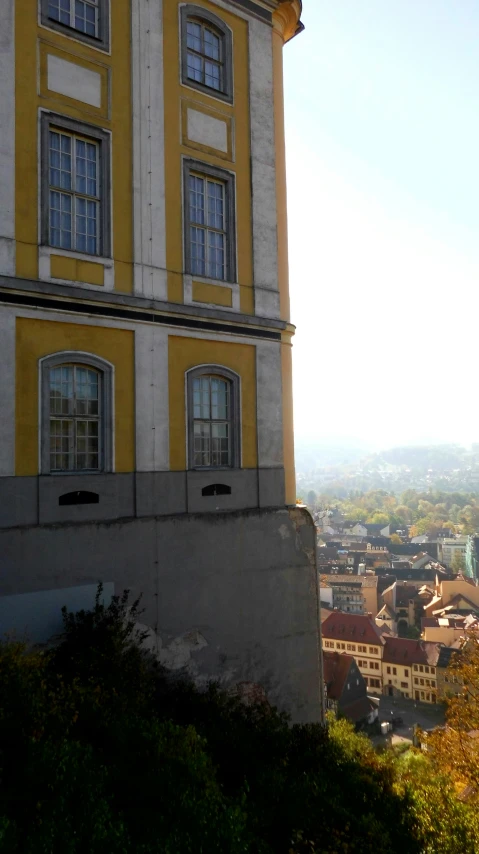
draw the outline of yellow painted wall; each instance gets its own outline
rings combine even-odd
[[[194,301],[223,306],[232,307],[232,290],[226,287],[197,282],[192,282],[192,296]]]
[[[185,470],[187,462],[186,457],[186,429],[185,374],[189,369],[202,364],[218,364],[235,371],[241,378],[242,463],[243,468],[253,468],[257,467],[256,408],[256,347],[252,345],[170,336],[168,356],[169,362],[170,453],[170,470]]]
[[[52,278],[56,278],[93,284],[100,286],[104,286],[104,268],[102,264],[92,262],[64,256],[50,255],[50,273]]]
[[[230,105],[189,87],[181,85],[179,72],[180,54],[179,11],[180,0],[169,0],[163,5],[164,13],[165,149],[165,161],[167,165],[165,179],[167,219],[166,228],[166,241],[168,277],[168,299],[175,302],[184,302],[181,277],[183,270],[182,184],[182,171],[181,154],[236,173],[236,204],[237,220],[236,224],[238,267],[237,276],[240,287],[240,307],[243,312],[252,314],[254,309],[253,285],[251,213],[250,170],[249,80],[248,61],[248,26],[246,21],[204,0],[196,0],[196,4],[203,7],[223,19],[233,32],[234,54],[234,104]],[[179,129],[182,115],[182,99],[187,100],[191,107],[195,104],[213,109],[227,118],[234,117],[235,151],[235,162],[227,162],[224,157],[214,155],[210,149],[196,145],[192,147],[180,143]]]
[[[111,56],[91,48],[87,45],[38,25],[38,0],[15,0],[16,64],[16,213],[16,274],[26,278],[38,278],[38,112],[40,107],[112,131],[113,223],[113,256],[115,260],[115,290],[131,292],[133,279],[132,180],[132,119],[131,100],[130,3],[126,0],[117,0],[111,3]],[[110,92],[104,98],[101,109],[95,109],[84,103],[47,91],[45,78],[39,76],[49,45],[53,52],[68,60],[92,69],[97,68],[103,80],[110,79]]]
[[[134,471],[135,461],[134,355],[134,332],[97,326],[21,318],[16,320],[16,475],[38,475],[38,430],[39,405],[38,390],[39,378],[38,359],[62,350],[77,350],[91,353],[112,363],[115,367],[115,471],[120,472]]]

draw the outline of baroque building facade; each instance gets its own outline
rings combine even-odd
[[[259,682],[273,700],[302,721],[321,717],[314,531],[309,516],[295,505],[292,405],[291,342],[293,332],[289,312],[282,66],[282,49],[302,28],[299,0],[5,0],[0,51],[0,105],[2,125],[0,156],[0,526],[0,633],[14,627],[39,638],[53,629],[59,604],[85,604],[100,580],[108,591],[142,593],[146,622],[161,659],[173,667],[185,665],[196,678]]]

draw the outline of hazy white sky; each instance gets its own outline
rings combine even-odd
[[[294,350],[295,431],[299,441],[305,435],[324,437],[355,437],[381,447],[418,441],[479,441],[477,377],[479,323],[477,294],[479,281],[479,0],[303,0],[305,31],[285,47],[285,80],[291,297],[293,322],[297,325]]]

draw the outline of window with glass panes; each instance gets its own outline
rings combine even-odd
[[[101,429],[102,425],[101,387],[102,377],[100,372],[87,366],[66,364],[49,368],[49,422],[50,468],[51,472],[68,471],[99,471],[102,467]]]
[[[77,30],[85,34],[94,38],[98,37],[99,33],[99,0],[48,0],[48,17],[53,20]]]
[[[188,18],[186,28],[187,66],[187,75],[188,79],[220,92],[224,91],[223,46],[223,37],[204,21]]]
[[[217,376],[209,375],[201,375],[194,378],[192,383],[193,409],[193,466],[198,467],[232,466],[232,438],[231,383],[227,380]]]
[[[190,172],[189,177],[190,268],[190,272],[194,275],[223,280],[227,279],[227,237],[226,188],[224,182]]]
[[[87,253],[93,255],[100,253],[100,143],[96,141],[65,132],[59,129],[51,128],[49,132],[49,245],[57,247]]]

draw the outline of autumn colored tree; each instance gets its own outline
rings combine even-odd
[[[427,751],[434,764],[450,775],[458,789],[468,786],[472,787],[479,802],[479,636],[477,632],[468,631],[461,652],[453,656],[447,671],[450,680],[455,679],[462,685],[462,689],[458,694],[449,696],[446,702],[446,725],[444,729],[437,729],[426,736]]]
[[[400,536],[396,533],[393,533],[390,538],[390,543],[393,545],[401,545],[403,541]]]

